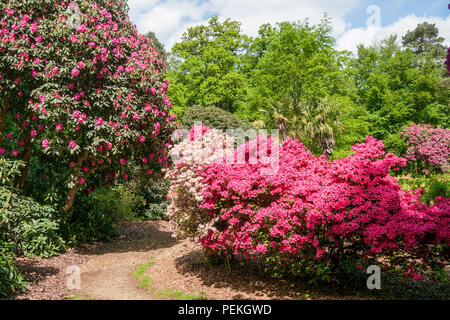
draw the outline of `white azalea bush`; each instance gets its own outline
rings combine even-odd
[[[216,161],[229,155],[234,151],[234,146],[237,138],[226,135],[223,131],[202,126],[195,126],[190,130],[188,135],[172,148],[169,153],[174,163],[173,168],[166,171],[166,177],[171,181],[168,196],[169,203],[167,211],[175,236],[179,238],[184,238],[191,236],[196,238],[206,233],[213,228],[216,221],[211,221],[199,206],[203,200],[203,193],[206,187],[202,182],[203,178],[197,175],[197,170],[201,169],[203,165]]]

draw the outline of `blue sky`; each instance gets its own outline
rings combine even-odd
[[[217,15],[222,19],[230,18],[241,22],[243,32],[254,37],[260,25],[268,22],[273,23],[284,21],[291,21],[309,18],[312,23],[318,23],[325,12],[331,17],[338,49],[355,51],[357,45],[362,43],[367,45],[393,34],[398,34],[400,38],[409,30],[413,29],[419,23],[426,21],[436,24],[440,30],[440,35],[446,39],[446,44],[450,45],[450,12],[448,8],[449,0],[128,0],[131,18],[141,32],[154,31],[158,37],[168,48],[181,39],[182,34],[190,27],[206,23],[211,16]]]

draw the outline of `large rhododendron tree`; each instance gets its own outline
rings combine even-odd
[[[174,118],[169,112],[172,104],[166,94],[169,84],[165,77],[165,63],[155,48],[153,41],[139,34],[129,20],[127,3],[120,1],[94,1],[64,2],[38,0],[30,1],[11,0],[2,4],[0,20],[0,79],[2,110],[2,121],[0,125],[0,153],[28,160],[32,154],[44,154],[48,157],[55,157],[67,167],[69,173],[67,179],[68,191],[65,212],[71,209],[76,192],[81,187],[95,187],[109,179],[128,178],[129,168],[138,166],[142,173],[150,175],[167,164],[167,149]],[[5,131],[7,113],[17,122],[13,133]]]
[[[186,167],[191,168],[197,174],[188,178],[195,182],[196,188],[186,188],[183,194],[191,194],[191,211],[171,217],[178,235],[194,237],[209,254],[245,256],[249,258],[262,258],[272,267],[280,271],[319,278],[330,281],[345,270],[347,275],[373,264],[381,264],[390,260],[385,267],[417,280],[430,269],[442,268],[448,257],[448,245],[450,241],[450,199],[438,198],[436,204],[431,208],[419,202],[420,191],[403,191],[395,179],[389,175],[390,170],[406,165],[406,160],[384,152],[382,142],[368,136],[367,142],[353,146],[354,155],[331,162],[324,157],[316,157],[296,140],[288,140],[280,147],[278,171],[271,171],[268,161],[261,161],[256,151],[261,144],[271,150],[275,144],[264,136],[239,146],[234,152],[214,161],[209,161],[194,168],[180,161],[172,173],[173,178],[183,173]],[[225,158],[237,158],[244,150],[245,162],[232,162]],[[175,196],[171,206],[183,205]],[[185,139],[183,150],[188,149]],[[190,219],[189,215],[195,215],[196,219]]]

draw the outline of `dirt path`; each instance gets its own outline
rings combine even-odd
[[[173,240],[167,222],[128,222],[119,225],[120,238],[110,243],[94,244],[73,250],[69,250],[66,254],[49,259],[20,259],[16,262],[32,283],[27,293],[16,297],[16,299],[66,299],[70,297],[98,300],[194,299],[202,298],[209,299],[343,299],[350,298],[358,300],[359,296],[341,296],[334,292],[320,292],[312,291],[306,286],[286,280],[273,279],[255,269],[247,270],[234,266],[230,272],[225,266],[209,266],[197,245],[188,240],[182,241]],[[68,290],[66,268],[71,265],[78,265],[81,271],[81,290]],[[135,274],[140,268],[140,275]]]

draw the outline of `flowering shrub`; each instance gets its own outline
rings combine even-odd
[[[433,127],[430,125],[419,125],[413,124],[403,130],[401,134],[406,140],[408,144],[408,148],[405,157],[409,160],[417,163],[421,166],[423,166],[426,172],[430,169],[436,169],[445,173],[449,171],[450,167],[450,130],[439,127]]]
[[[166,178],[170,180],[170,188],[167,196],[170,201],[167,209],[167,213],[176,235],[182,237],[191,236],[195,235],[197,231],[209,228],[203,223],[209,220],[208,217],[203,215],[199,207],[203,200],[203,194],[205,185],[201,183],[202,177],[196,174],[202,165],[221,158],[227,155],[227,150],[234,151],[225,147],[235,143],[235,138],[228,136],[221,131],[201,126],[196,126],[189,131],[189,135],[171,149],[169,153],[172,158],[174,163],[174,167],[166,172]],[[223,146],[223,148],[218,149],[218,146]]]
[[[171,210],[178,213],[171,216],[179,235],[188,235],[197,239],[208,253],[218,255],[243,255],[249,258],[262,258],[276,270],[330,281],[343,272],[349,273],[372,264],[381,264],[380,257],[389,257],[393,259],[390,270],[398,271],[415,279],[421,278],[423,272],[431,267],[441,266],[442,259],[448,258],[448,244],[450,240],[450,199],[438,198],[436,205],[429,207],[419,202],[419,193],[403,192],[395,178],[389,176],[390,169],[406,165],[406,160],[384,152],[383,143],[369,136],[366,142],[352,147],[355,154],[331,163],[324,157],[316,157],[296,140],[287,140],[279,149],[279,170],[273,174],[267,174],[268,163],[260,159],[252,150],[264,143],[273,144],[268,138],[260,137],[236,149],[228,158],[237,156],[245,151],[245,163],[232,163],[221,158],[195,167],[197,177],[190,172],[189,178],[179,179],[193,182],[189,187],[192,207],[172,199]],[[439,255],[435,254],[440,249],[444,251]],[[178,180],[174,185],[182,185]]]
[[[65,162],[68,170],[67,183],[69,189],[65,210],[70,210],[78,188],[92,189],[110,179],[128,179],[130,166],[137,165],[142,168],[142,173],[150,175],[167,163],[168,136],[173,129],[174,116],[168,114],[172,104],[166,94],[169,84],[165,77],[165,63],[157,51],[153,41],[139,34],[129,20],[127,2],[102,0],[94,1],[82,1],[79,5],[72,2],[27,1],[12,0],[2,3],[0,9],[0,82],[2,109],[0,127],[0,154],[22,159],[27,163],[32,153],[55,157]],[[16,123],[14,132],[4,133],[7,113],[11,114]],[[4,137],[12,141],[4,144]]]

